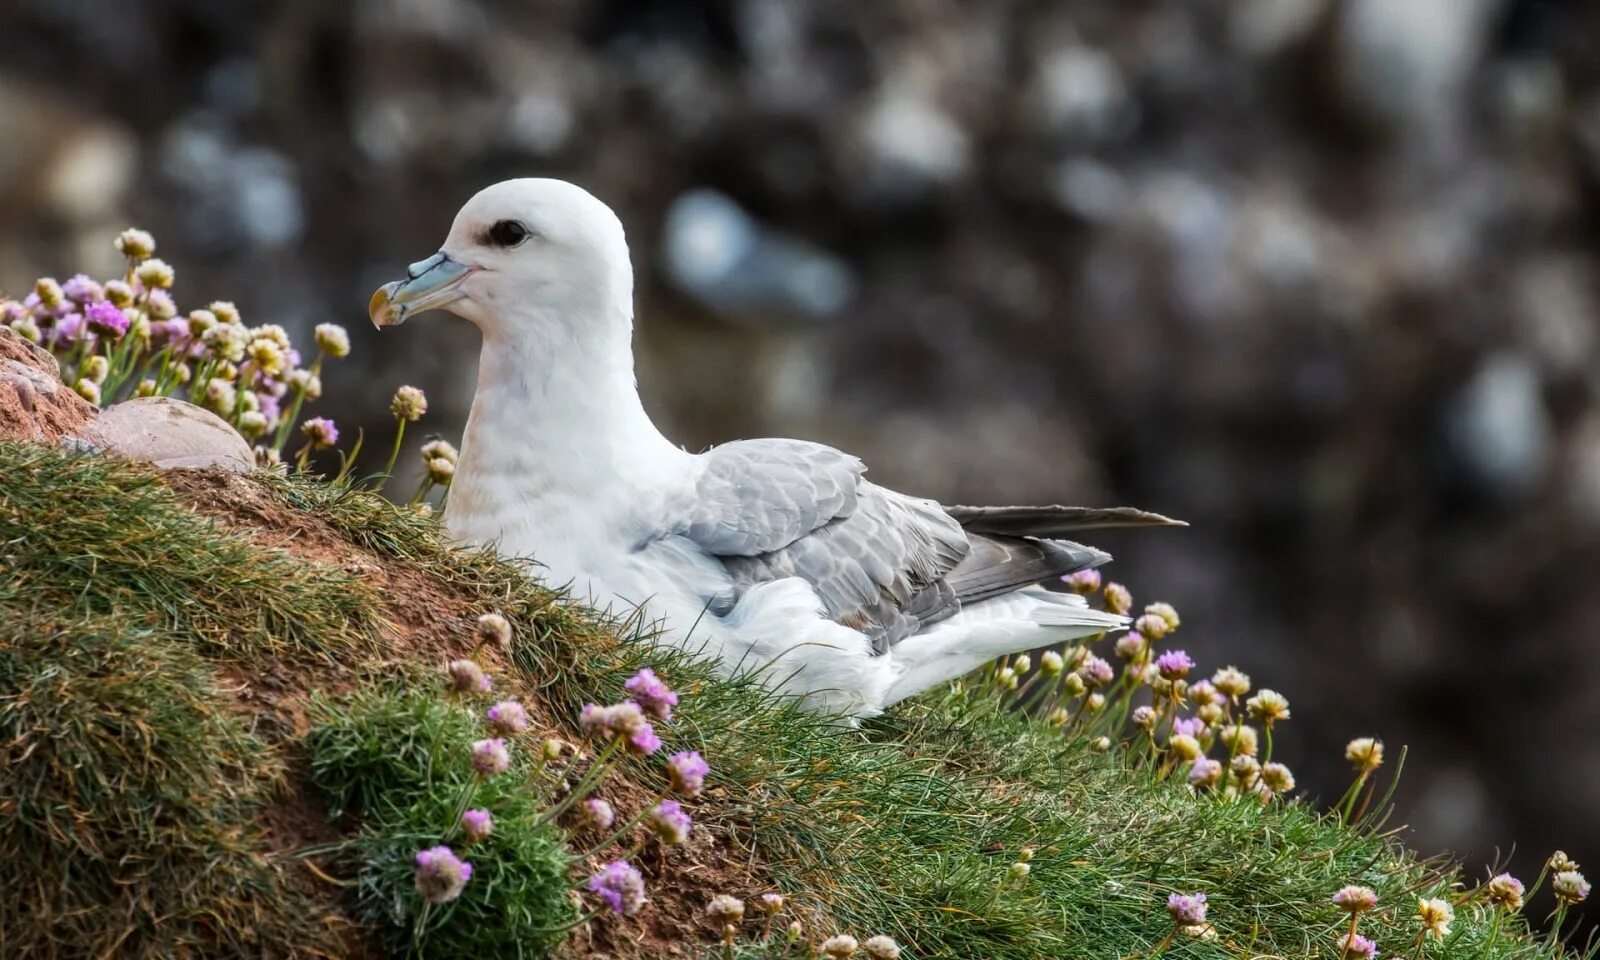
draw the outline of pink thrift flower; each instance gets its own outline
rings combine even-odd
[[[1091,689],[1101,687],[1111,683],[1114,675],[1113,670],[1109,663],[1100,657],[1093,655],[1089,655],[1080,666],[1077,671],[1084,681]]]
[[[461,821],[462,828],[469,842],[478,842],[490,836],[494,828],[493,818],[489,811],[482,809],[469,809],[462,814]]]
[[[301,426],[301,431],[310,441],[314,449],[323,449],[335,446],[339,438],[339,431],[334,421],[324,417],[316,417],[304,421]]]
[[[1205,893],[1181,894],[1174,892],[1168,898],[1167,909],[1175,924],[1181,926],[1197,926],[1205,922],[1207,913],[1207,897]]]
[[[632,915],[640,909],[645,901],[645,888],[643,879],[639,872],[625,861],[611,861],[588,880],[587,888],[601,898],[610,910],[620,915]]]
[[[488,709],[486,716],[491,726],[498,735],[507,736],[523,732],[527,727],[529,722],[525,708],[516,700],[506,700],[495,704]]]
[[[1332,902],[1341,909],[1352,914],[1358,914],[1370,911],[1376,907],[1378,902],[1378,897],[1375,891],[1367,887],[1355,885],[1349,885],[1340,889],[1333,897]]]
[[[1161,654],[1156,661],[1156,665],[1161,677],[1169,681],[1185,678],[1194,667],[1194,662],[1184,650],[1172,650]]]
[[[608,830],[614,825],[615,819],[614,811],[611,805],[603,799],[590,797],[583,802],[581,818],[584,825],[598,831]]]
[[[506,772],[510,766],[510,755],[503,739],[494,738],[474,742],[472,746],[472,763],[475,770],[485,776],[493,776]]]
[[[472,865],[456,856],[449,846],[440,845],[418,852],[415,856],[416,869],[414,877],[415,888],[429,903],[440,904],[456,899],[472,876]]]
[[[630,752],[643,756],[654,754],[661,746],[661,741],[654,731],[652,726],[647,723],[642,727],[627,736],[627,746]]]
[[[625,689],[643,711],[658,720],[665,721],[670,720],[672,708],[678,704],[679,698],[675,692],[656,676],[652,669],[647,667],[641,669],[624,684]]]
[[[481,668],[474,661],[464,659],[451,662],[447,668],[452,689],[459,693],[471,693],[475,692],[486,693],[490,690],[490,680]]]
[[[98,334],[112,338],[119,338],[127,332],[130,322],[125,313],[119,308],[109,302],[99,301],[90,304],[84,311],[85,321],[89,329]]]
[[[1088,595],[1097,592],[1101,587],[1102,578],[1100,572],[1096,569],[1086,569],[1062,576],[1061,580],[1071,592],[1082,595]]]
[[[673,755],[668,762],[668,775],[673,790],[687,797],[697,797],[703,790],[705,777],[709,772],[709,766],[698,751],[685,751]]]
[[[663,800],[647,814],[646,820],[650,828],[664,842],[670,845],[681,844],[688,838],[692,824],[691,819],[678,802],[671,800]]]

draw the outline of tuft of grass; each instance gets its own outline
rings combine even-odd
[[[161,483],[157,474],[129,462],[31,444],[2,444],[0,451],[6,482],[0,509],[0,560],[6,568],[3,607],[89,616],[135,616],[147,626],[173,628],[215,658],[241,662],[342,657],[374,647],[379,600],[372,588],[343,571],[304,564],[276,551],[260,550],[202,520]]]
[[[441,699],[437,690],[418,691],[388,686],[363,690],[337,703],[317,702],[308,743],[313,782],[329,797],[332,811],[351,815],[361,828],[351,854],[357,870],[358,914],[368,927],[370,940],[397,953],[413,949],[419,956],[478,959],[505,956],[542,956],[560,939],[575,915],[568,878],[569,862],[562,835],[541,820],[540,792],[530,783],[529,750],[514,750],[515,764],[506,774],[483,782],[472,773],[467,746],[481,733],[470,712]],[[464,849],[458,832],[452,846],[474,865],[473,879],[460,899],[430,910],[413,888],[414,853],[440,842],[441,834],[468,806],[489,808],[494,817],[494,832],[487,838]]]
[[[292,954],[328,953],[336,949],[324,909],[306,897],[264,853],[259,817],[283,781],[283,765],[217,694],[214,672],[182,638],[158,629],[134,627],[110,616],[56,617],[7,604],[0,619],[0,860],[0,955],[33,957],[247,955],[287,947]]]

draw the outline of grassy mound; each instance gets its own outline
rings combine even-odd
[[[1459,905],[1451,935],[1423,946],[1425,957],[1557,957],[1558,951],[1462,888],[1449,866],[1420,860],[1371,827],[1351,828],[1302,804],[1197,796],[1124,749],[1110,751],[1000,708],[995,698],[953,691],[927,697],[855,731],[800,712],[751,683],[725,680],[650,644],[635,625],[602,621],[494,557],[446,549],[430,521],[371,495],[308,480],[149,470],[29,444],[0,447],[0,770],[0,953],[7,956],[360,955],[641,957],[725,955],[701,912],[711,895],[782,891],[805,928],[799,943],[760,944],[761,919],[747,917],[736,956],[799,957],[833,931],[895,936],[910,958],[1150,957],[1172,928],[1163,906],[1170,891],[1206,891],[1216,937],[1175,939],[1166,955],[1198,957],[1333,957],[1343,918],[1328,898],[1348,882],[1376,888],[1382,907],[1361,922],[1387,955],[1413,953],[1417,896],[1448,896]],[[598,837],[541,823],[539,799],[582,765],[544,766],[521,744],[513,773],[484,787],[497,832],[470,850],[476,872],[463,897],[417,922],[422,903],[411,886],[411,853],[437,842],[470,775],[465,751],[477,721],[441,694],[441,665],[472,653],[491,671],[499,693],[521,696],[540,734],[574,741],[578,706],[618,699],[624,679],[647,662],[686,695],[664,737],[670,750],[701,749],[715,770],[688,845],[639,849],[651,901],[635,918],[601,917],[563,931],[580,913],[572,885],[621,850],[590,851]],[[625,818],[655,798],[662,776],[658,759],[624,762],[600,789]],[[517,627],[510,651],[477,647],[473,621],[486,610],[503,612]],[[1022,848],[1035,848],[1028,877],[1005,881]]]

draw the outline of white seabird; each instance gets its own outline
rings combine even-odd
[[[693,454],[668,441],[651,422],[637,393],[632,348],[633,278],[622,224],[607,206],[576,185],[552,179],[517,179],[483,189],[460,210],[441,249],[374,294],[368,310],[377,327],[396,326],[415,313],[440,307],[475,323],[483,338],[476,391],[444,517],[446,531],[460,541],[539,563],[553,582],[570,582],[574,595],[621,614],[640,607],[668,641],[719,660],[726,671],[761,671],[766,681],[823,709],[864,717],[998,657],[1123,627],[1127,618],[1090,608],[1081,596],[1047,591],[1040,584],[1111,559],[1105,553],[1058,537],[1098,527],[1175,523],[1159,516],[1125,508],[955,507],[903,495],[866,481],[859,459],[818,443],[786,439],[743,440]]]

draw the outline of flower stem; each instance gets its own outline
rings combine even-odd
[[[274,440],[273,449],[280,452],[285,445],[298,417],[305,399],[305,385],[301,384],[296,390],[296,395],[291,408],[280,423]],[[325,354],[320,349],[310,368],[310,376],[314,378],[319,377]]]
[[[567,796],[539,818],[539,822],[544,824],[553,823],[576,803],[585,797],[603,777],[609,762],[622,742],[622,737],[615,737],[598,756],[588,772],[584,775]]]
[[[394,441],[388,459],[382,472],[385,484],[392,477],[395,464],[401,449],[407,421],[403,418],[397,418],[397,428]]]
[[[596,854],[610,846],[639,825],[654,807],[667,797],[667,791],[663,790],[653,801],[641,807],[638,813],[627,823],[615,831],[603,840],[579,856],[580,859],[585,859]]]

